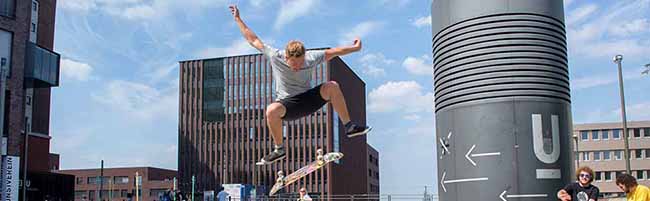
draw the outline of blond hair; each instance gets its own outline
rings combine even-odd
[[[305,48],[302,42],[295,40],[293,40],[288,42],[286,47],[285,49],[286,57],[289,58],[293,57],[296,58],[303,56],[305,53]]]

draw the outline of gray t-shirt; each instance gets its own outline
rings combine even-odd
[[[313,72],[316,66],[324,62],[325,62],[325,50],[310,50],[305,52],[305,63],[300,71],[294,72],[286,62],[285,59],[285,50],[279,50],[268,45],[264,45],[263,51],[262,51],[269,61],[272,67],[272,73],[275,84],[275,90],[276,100],[278,100],[293,96],[304,92],[312,88],[311,83]]]

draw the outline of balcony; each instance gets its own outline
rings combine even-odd
[[[39,46],[36,44],[28,41],[26,46],[25,65],[25,78],[34,81],[34,87],[36,88],[55,87],[59,85],[60,60],[60,56],[58,53],[51,51]]]

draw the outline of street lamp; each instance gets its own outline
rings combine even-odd
[[[580,159],[579,149],[578,142],[578,135],[574,133],[572,137],[573,137],[575,144],[575,148],[576,164],[576,169],[580,167],[579,161]]]
[[[625,159],[626,171],[627,174],[631,174],[630,165],[629,148],[628,133],[626,115],[625,103],[624,94],[623,80],[622,71],[622,62],[623,56],[621,55],[616,55],[612,61],[618,65],[618,71],[619,85],[621,105],[621,111],[623,128],[624,148],[624,155]]]

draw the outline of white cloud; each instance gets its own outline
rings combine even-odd
[[[578,78],[571,79],[571,90],[578,90],[596,87],[606,85],[618,83],[618,76],[617,72],[613,72],[608,74],[592,75],[587,76]],[[642,78],[641,70],[636,71],[632,71],[624,72],[623,75],[624,81],[636,80]]]
[[[221,7],[225,10],[227,6],[225,0],[190,0],[180,1],[158,0],[145,1],[143,0],[95,0],[98,8],[109,14],[131,20],[160,20],[164,17],[174,16],[175,12],[187,14],[199,13],[199,12],[210,8]]]
[[[379,113],[384,112],[400,112],[404,113],[433,112],[434,100],[433,92],[428,92],[415,81],[402,81],[394,82],[390,81],[372,90],[369,94],[369,105],[368,107],[370,112],[375,112]]]
[[[85,13],[95,8],[96,8],[96,4],[94,0],[64,0],[58,2],[58,6],[60,6],[60,8],[74,12],[78,12]]]
[[[96,101],[124,114],[125,117],[136,118],[142,120],[149,121],[155,118],[166,118],[171,119],[175,118],[178,110],[178,90],[177,85],[161,90],[157,89],[145,84],[120,80],[113,80],[108,83],[105,88],[98,93],[92,94],[92,98]]]
[[[395,61],[390,59],[385,58],[385,57],[382,53],[372,54],[374,53],[370,53],[362,56],[359,60],[360,63],[363,68],[362,71],[365,74],[374,77],[380,77],[385,75],[385,66],[391,65],[396,62]]]
[[[156,12],[152,6],[148,5],[137,5],[139,6],[130,7],[126,8],[122,13],[122,17],[123,16],[128,19],[135,20],[140,20],[152,18],[156,13]]]
[[[166,79],[170,79],[170,77],[170,75],[175,75],[175,76],[171,78],[177,78],[178,80],[178,74],[173,74],[171,73],[175,71],[173,70],[178,70],[179,65],[178,63],[174,63],[167,66],[153,69],[153,72],[149,73],[145,75],[150,78],[150,83],[155,84],[161,81]]]
[[[280,8],[280,12],[277,17],[275,22],[274,27],[277,30],[281,29],[284,26],[290,23],[296,19],[300,17],[304,16],[312,12],[316,9],[317,5],[320,2],[317,0],[295,0],[293,1],[283,1]]]
[[[650,119],[650,102],[640,102],[642,103],[638,103],[630,105],[626,105],[626,115],[628,116],[629,120],[635,121],[646,120]],[[611,112],[613,113],[620,114],[621,108],[620,110],[620,106],[617,110]]]
[[[61,59],[60,63],[61,67],[61,73],[63,78],[66,79],[81,81],[87,81],[91,75],[93,68],[88,64],[68,59]]]
[[[272,1],[262,0],[250,0],[249,2],[252,7],[260,9],[258,8],[264,8],[267,4],[271,2]]]
[[[411,1],[409,0],[378,0],[380,1],[375,1],[377,2],[381,5],[386,7],[393,8],[398,8],[406,5]]]
[[[256,53],[259,51],[252,47],[245,39],[240,39],[233,42],[227,47],[212,47],[201,50],[194,55],[196,55],[201,58],[213,58],[218,57],[238,55]]]
[[[344,45],[351,45],[354,39],[357,37],[361,38],[361,39],[363,43],[363,38],[370,34],[370,33],[378,31],[382,28],[384,23],[376,21],[367,21],[356,25],[356,26],[351,29],[346,29],[341,36],[339,42],[339,44]]]
[[[419,28],[426,26],[430,27],[432,22],[431,19],[432,21],[431,15],[428,16],[419,18],[412,22],[412,25],[415,26]]]
[[[433,76],[433,65],[431,59],[426,55],[425,55],[420,58],[412,57],[408,57],[403,61],[402,66],[410,73],[416,75],[420,75]]]
[[[581,21],[587,18],[592,15],[592,14],[598,10],[598,6],[594,4],[590,4],[577,8],[570,12],[566,18],[567,20],[566,24],[572,25]]]
[[[418,122],[421,118],[421,116],[416,114],[410,114],[406,115],[402,118],[406,120]]]
[[[650,41],[645,37],[612,37],[627,33],[628,29],[634,30],[645,25],[640,21],[635,22],[635,20],[646,17],[647,12],[650,8],[650,0],[635,0],[628,2],[613,2],[611,6],[597,13],[589,6],[581,7],[570,12],[570,16],[576,16],[568,19],[570,23],[567,24],[567,34],[570,54],[576,56],[600,57],[605,56],[612,56],[616,54],[622,54],[635,57],[647,55],[650,50]],[[621,27],[617,24],[627,24],[626,31],[612,32],[612,27]],[[582,21],[582,23],[577,22]]]
[[[646,19],[637,19],[632,21],[624,22],[618,26],[614,26],[609,29],[609,33],[610,33],[616,36],[620,36],[623,37],[631,35],[643,33],[648,32],[650,31],[650,20]]]

